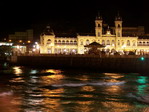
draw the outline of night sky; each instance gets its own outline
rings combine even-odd
[[[138,0],[140,1],[134,0],[103,0],[105,1],[99,0],[67,0],[69,1],[63,0],[50,0],[44,1],[46,0],[34,1],[34,2],[30,0],[11,1],[3,0],[0,4],[0,38],[3,38],[8,36],[8,34],[13,33],[16,31],[21,31],[25,30],[29,28],[34,28],[36,32],[35,38],[38,38],[38,36],[42,31],[44,27],[48,24],[53,28],[55,32],[89,32],[94,32],[94,21],[97,14],[99,11],[102,16],[105,23],[109,24],[109,26],[113,26],[115,17],[117,14],[117,12],[119,12],[123,19],[123,26],[134,26],[143,25],[146,27],[146,31],[148,32],[149,26],[149,7],[147,1],[148,0]]]

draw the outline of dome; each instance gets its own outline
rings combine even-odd
[[[54,35],[54,33],[50,26],[49,25],[47,26],[46,27],[42,34],[45,35]]]

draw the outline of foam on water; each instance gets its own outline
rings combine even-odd
[[[60,84],[56,84],[50,86],[57,87],[77,87],[89,85],[90,86],[100,86],[104,85],[107,86],[120,85],[126,83],[123,81],[121,82],[95,82],[89,83],[91,82],[85,83],[70,83]]]
[[[0,96],[8,96],[13,94],[13,92],[11,91],[7,91],[9,92],[2,92],[1,91]]]

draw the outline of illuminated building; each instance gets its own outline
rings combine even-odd
[[[104,50],[121,52],[126,51],[135,51],[137,54],[146,53],[149,51],[149,39],[141,39],[138,37],[144,34],[144,27],[124,27],[124,34],[123,32],[122,19],[119,15],[117,16],[116,17],[114,23],[115,23],[115,27],[110,27],[108,26],[105,31],[102,17],[99,14],[96,18],[95,23],[95,34],[91,36],[89,35],[79,35],[79,34],[75,37],[57,37],[54,33],[50,26],[47,26],[47,28],[40,37],[40,53],[59,54],[80,54],[84,54],[86,50],[84,46],[89,44],[93,42],[97,42],[101,44],[106,46],[104,49]]]
[[[15,32],[14,34],[10,34],[8,37],[9,41],[13,42],[17,42],[22,43],[22,42],[26,43],[26,42],[34,40],[33,39],[33,30],[31,29],[29,29],[23,32]]]

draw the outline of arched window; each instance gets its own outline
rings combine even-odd
[[[107,40],[107,45],[110,45],[110,40]]]
[[[48,39],[47,42],[47,44],[51,44],[51,39]]]
[[[121,27],[119,23],[118,25],[119,29]]]
[[[115,41],[113,40],[112,39],[111,45],[114,46],[115,45]]]
[[[117,45],[120,46],[120,41],[119,39]]]
[[[127,40],[127,46],[130,46],[130,40]]]
[[[80,40],[80,45],[83,45],[83,40]]]
[[[60,41],[59,39],[58,44],[61,44],[61,40]]]
[[[72,39],[70,42],[71,46],[73,43]]]
[[[89,45],[90,44],[89,40],[86,40],[86,45]]]
[[[65,45],[65,40],[64,41],[63,39],[62,44]]]
[[[75,45],[77,45],[77,41],[75,39],[74,44]]]
[[[121,41],[122,47],[124,44],[124,40]]]
[[[133,44],[133,46],[136,46],[136,41],[134,39]]]
[[[102,40],[102,45],[105,45],[105,40]]]
[[[67,39],[66,44],[69,45],[69,41]]]
[[[98,27],[101,27],[100,23],[99,25],[98,23]]]
[[[98,37],[102,36],[101,35],[99,31],[98,33]]]

